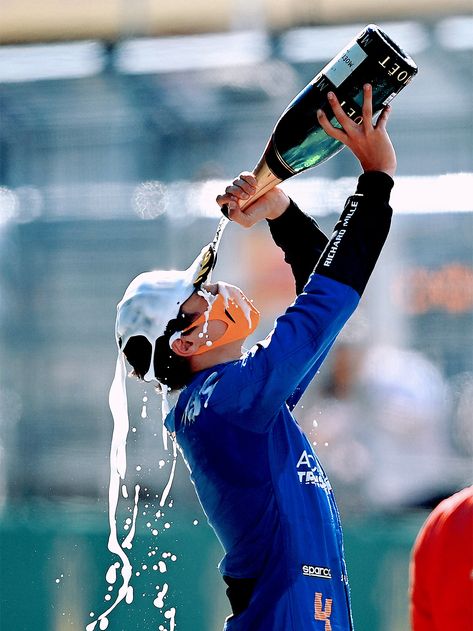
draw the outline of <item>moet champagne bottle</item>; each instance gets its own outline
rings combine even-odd
[[[332,157],[344,147],[342,143],[327,135],[318,122],[316,114],[318,109],[324,110],[333,125],[340,127],[328,103],[327,94],[333,90],[346,114],[358,124],[362,123],[363,84],[370,83],[372,87],[373,116],[379,113],[411,80],[418,70],[415,62],[376,25],[370,24],[363,29],[349,44],[338,53],[290,103],[276,124],[263,154],[253,171],[257,181],[257,192],[249,201],[241,205],[242,209],[283,180],[322,163]],[[226,214],[226,206],[221,210]]]

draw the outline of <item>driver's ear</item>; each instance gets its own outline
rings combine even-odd
[[[173,341],[171,345],[171,349],[179,356],[184,357],[189,357],[193,355],[197,351],[199,346],[189,335],[185,337],[179,337]]]

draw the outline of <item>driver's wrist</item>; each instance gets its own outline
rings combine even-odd
[[[277,202],[273,206],[270,211],[266,216],[266,220],[274,220],[282,216],[290,206],[290,200],[288,196],[280,190],[280,197]]]

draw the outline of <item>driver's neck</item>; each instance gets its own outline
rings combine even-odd
[[[237,360],[240,358],[242,353],[241,348],[244,340],[237,340],[208,351],[198,355],[192,355],[189,359],[190,366],[193,373],[201,371],[219,364]]]

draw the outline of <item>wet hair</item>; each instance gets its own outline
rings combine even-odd
[[[172,390],[179,390],[189,383],[192,373],[188,359],[177,355],[170,347],[169,342],[172,335],[187,328],[199,314],[185,314],[180,311],[177,317],[169,321],[163,335],[158,338],[155,343],[154,364],[154,372],[157,380]],[[149,369],[152,355],[152,345],[146,337],[139,335],[130,338],[123,349],[124,354],[133,369],[133,374],[139,379],[143,379]]]

